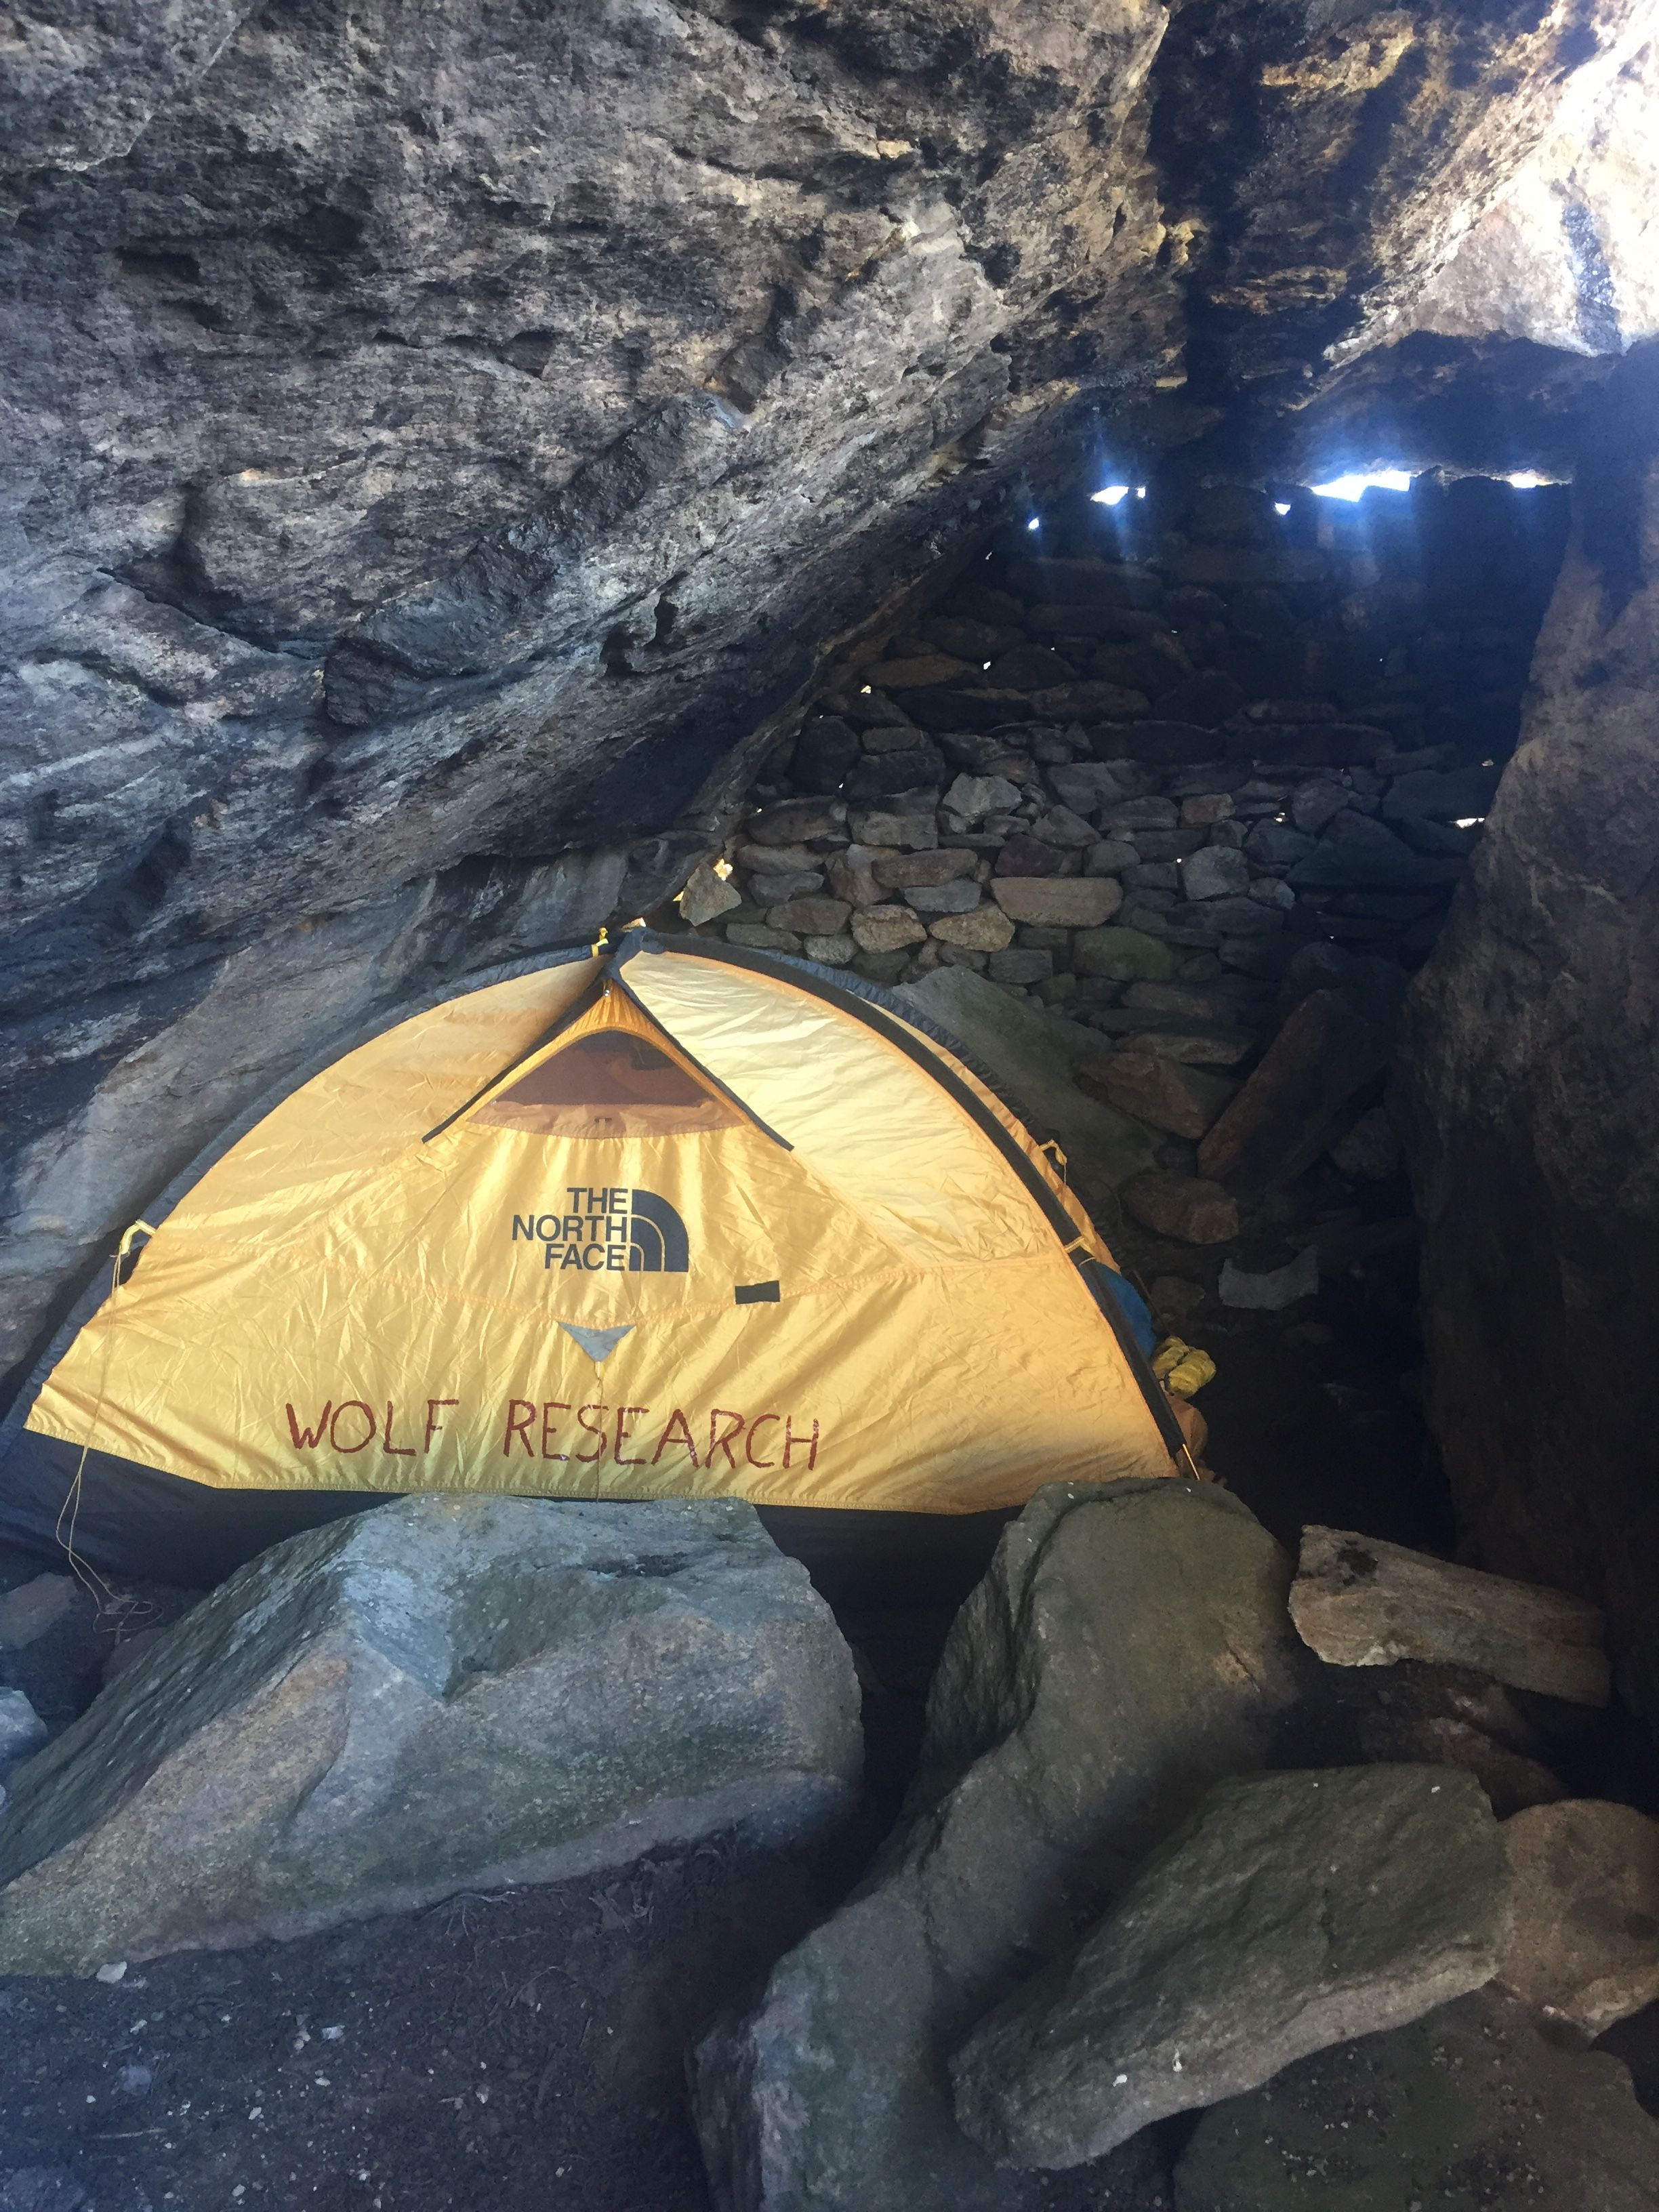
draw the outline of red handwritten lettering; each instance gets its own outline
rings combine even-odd
[[[518,1437],[528,1455],[535,1456],[534,1449],[528,1434],[529,1426],[536,1413],[535,1403],[529,1401],[513,1399],[508,1403],[501,1455],[509,1457],[514,1437]]]
[[[545,1460],[567,1461],[568,1455],[551,1449],[551,1440],[555,1425],[550,1417],[556,1413],[568,1412],[571,1408],[568,1401],[544,1401],[542,1409],[542,1433],[541,1456]]]
[[[791,1419],[786,1419],[786,1434],[784,1444],[784,1468],[789,1468],[791,1450],[797,1445],[810,1443],[808,1471],[815,1468],[819,1443],[820,1431],[818,1420],[815,1418],[812,1421],[810,1439],[805,1435],[798,1437],[794,1434]]]
[[[442,1398],[430,1399],[427,1401],[426,1424],[422,1450],[429,1454],[434,1436],[445,1425],[436,1416],[436,1408],[458,1406],[460,1401],[453,1399]]]
[[[698,1467],[702,1465],[687,1417],[680,1408],[674,1407],[650,1462],[653,1467],[671,1443],[682,1444],[690,1455],[693,1467]]]
[[[592,1453],[582,1452],[574,1455],[579,1463],[592,1463],[605,1455],[609,1443],[608,1426],[602,1421],[597,1427],[585,1417],[591,1413],[605,1413],[607,1409],[604,1403],[594,1403],[578,1408],[576,1416],[579,1425],[592,1437],[596,1439],[597,1448]]]
[[[416,1456],[416,1447],[397,1447],[392,1441],[392,1430],[394,1409],[392,1401],[386,1401],[382,1445],[383,1455]]]
[[[617,1408],[612,1458],[620,1465],[644,1463],[643,1456],[627,1455],[623,1453],[621,1446],[633,1433],[627,1417],[645,1413],[648,1408],[643,1406],[631,1406]]]
[[[331,1419],[329,1431],[331,1443],[336,1450],[349,1454],[362,1449],[375,1437],[379,1430],[379,1423],[374,1410],[366,1401],[349,1401],[342,1403],[335,1410]],[[365,1434],[355,1443],[343,1444],[337,1434],[337,1425],[342,1415],[354,1410],[361,1412],[368,1425]]]
[[[731,1449],[732,1441],[741,1434],[745,1425],[744,1417],[728,1409],[715,1408],[711,1411],[709,1428],[709,1442],[706,1463],[712,1468],[716,1449],[724,1450],[729,1467],[735,1470],[737,1465]],[[716,1425],[722,1419],[735,1425],[722,1434],[716,1434]]]
[[[766,1414],[757,1418],[751,1425],[745,1443],[745,1456],[750,1465],[760,1468],[770,1468],[776,1463],[772,1461],[756,1457],[754,1444],[761,1427],[769,1424],[775,1425],[781,1418],[775,1414]]]
[[[285,1409],[293,1443],[297,1448],[315,1449],[328,1427],[333,1409],[331,1401],[325,1401],[313,1430],[301,1427],[292,1404],[287,1404]]]

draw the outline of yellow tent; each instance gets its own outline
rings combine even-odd
[[[1054,1164],[967,1056],[899,1000],[831,972],[701,940],[634,933],[619,945],[498,979],[387,1028],[289,1092],[151,1210],[112,1285],[54,1350],[15,1419],[0,1485],[0,1526],[37,1535],[78,1475],[76,1542],[118,1565],[132,1560],[137,1523],[180,1535],[216,1495],[307,1496],[324,1510],[361,1505],[363,1494],[452,1488],[598,1498],[738,1494],[763,1504],[968,1513],[1020,1504],[1043,1482],[1175,1473],[1181,1437],[1124,1314],[1109,1253]]]

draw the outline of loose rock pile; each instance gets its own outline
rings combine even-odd
[[[1534,2033],[1545,2014],[1590,2031],[1638,2009],[1656,1987],[1650,1923],[1659,1826],[1622,1804],[1552,1803],[1502,1823],[1468,1760],[1437,1755],[1350,1765],[1309,1727],[1335,1677],[1377,1691],[1394,1659],[1366,1648],[1322,1668],[1316,1611],[1296,1641],[1289,1560],[1237,1500],[1184,1481],[1046,1490],[1024,1511],[952,1629],[933,1690],[919,1774],[898,1826],[854,1897],[775,1966],[762,1990],[714,2023],[691,2055],[692,2091],[715,2203],[725,2212],[1036,2212],[1060,2169],[1091,2203],[1117,2203],[1115,2165],[1159,2118],[1210,2107],[1174,2180],[1177,2212],[1272,2212],[1316,2182],[1331,2212],[1402,2212],[1412,2203],[1659,2205],[1659,2130],[1636,2104],[1622,2067],[1553,2051]],[[1552,1595],[1426,1560],[1383,1592],[1388,1617],[1409,1649],[1523,1674],[1528,1638],[1547,1662],[1561,1626]],[[1507,2039],[1534,2103],[1521,2115],[1475,2052]],[[1368,2067],[1377,2084],[1353,2141],[1336,2061]],[[1322,1559],[1342,1532],[1309,1531],[1303,1595],[1318,1596]],[[1583,2091],[1601,2116],[1594,2131],[1554,2118]],[[1609,2193],[1556,2196],[1532,2185],[1578,2175]],[[1316,2105],[1284,2087],[1310,2064],[1326,2086]]]
[[[1048,1487],[1012,1522],[945,1641],[910,1795],[857,1889],[702,2028],[690,2055],[691,2104],[720,2212],[1267,2212],[1316,2200],[1331,2212],[1540,2203],[1659,2212],[1659,2132],[1618,2063],[1572,2048],[1659,1998],[1659,1826],[1628,1803],[1565,1797],[1500,1819],[1484,1775],[1455,1745],[1352,1746],[1328,1733],[1334,1684],[1382,1711],[1399,1677],[1441,1677],[1469,1696],[1598,1717],[1597,1623],[1544,1592],[1318,1528],[1304,1531],[1301,1570],[1238,1500],[1214,1486],[1170,1479]],[[818,1835],[849,1809],[860,1765],[854,1659],[825,1607],[738,1500],[633,1504],[410,1498],[277,1547],[146,1644],[72,1725],[21,1768],[0,1822],[0,1966],[125,1982],[127,1960],[289,1936],[435,1899],[698,1847],[731,1825],[792,1841]],[[27,1584],[3,1618],[21,1634],[63,1597]],[[1201,2112],[1176,2166],[1161,2118]],[[1499,1684],[1555,1678],[1567,1636],[1563,1698]]]

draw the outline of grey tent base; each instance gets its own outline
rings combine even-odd
[[[384,1494],[354,1491],[260,1491],[213,1488],[95,1449],[87,1452],[77,1498],[72,1497],[82,1447],[26,1430],[15,1437],[0,1470],[0,1538],[67,1565],[66,1539],[72,1537],[74,1554],[102,1575],[207,1588],[283,1538],[387,1501]]]
[[[78,1499],[70,1499],[82,1449],[27,1430],[17,1435],[0,1471],[0,1540],[38,1553],[46,1565],[68,1565],[64,1540],[72,1533],[75,1555],[103,1576],[208,1589],[266,1548],[292,1535],[390,1501],[387,1493],[359,1491],[219,1489],[92,1449],[86,1454]],[[955,1607],[981,1577],[1013,1510],[957,1516],[847,1509],[761,1506],[760,1517],[781,1550],[801,1560],[831,1606]]]

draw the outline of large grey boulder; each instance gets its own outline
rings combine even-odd
[[[82,1972],[106,1961],[301,1934],[352,1917],[413,1906],[467,1888],[564,1877],[743,1820],[781,1836],[803,1832],[845,1808],[860,1771],[859,1700],[852,1657],[800,1566],[776,1552],[750,1506],[736,1500],[599,1504],[496,1498],[407,1498],[276,1547],[216,1590],[104,1691],[84,1717],[11,1779],[15,1796],[0,1822],[0,1970]]]
[[[1074,1079],[1079,1064],[1101,1057],[1099,1034],[1015,997],[967,968],[941,967],[897,991],[899,999],[911,1000],[927,1019],[949,1033],[988,1067],[1045,1136],[1052,1134],[1066,1152],[1072,1180],[1087,1191],[1115,1186],[1153,1164],[1156,1140],[1147,1129],[1111,1104],[1085,1094]]]
[[[979,2026],[951,2063],[961,2125],[999,2160],[1022,2166],[1071,2166],[1104,2154],[1153,2120],[1237,2095],[1326,2045],[1403,2024],[1490,1979],[1510,1924],[1510,1881],[1499,1827],[1474,1778],[1429,1766],[1401,1765],[1249,1777],[1219,1784],[1191,1821],[1155,1856],[1079,1949],[1012,1995]]]
[[[1284,1608],[1290,1561],[1243,1506],[1216,1488],[1170,1479],[1045,1488],[1004,1535],[991,1568],[954,1623],[932,1692],[920,1773],[905,1814],[859,1893],[776,1966],[755,2003],[716,2022],[691,2055],[694,2102],[716,2203],[726,2212],[1002,2212],[1044,2202],[1041,2180],[1001,2172],[955,2123],[947,2057],[984,2010],[1083,1932],[1141,1858],[1224,1777],[1261,1766],[1296,1691],[1297,1646]]]
[[[1659,2125],[1637,2104],[1627,2069],[1613,2057],[1566,2047],[1546,2037],[1525,2007],[1492,1989],[1467,1996],[1407,2027],[1328,2050],[1285,2069],[1264,2088],[1216,2106],[1203,2116],[1176,2172],[1176,2212],[1655,2212],[1659,2206]]]

